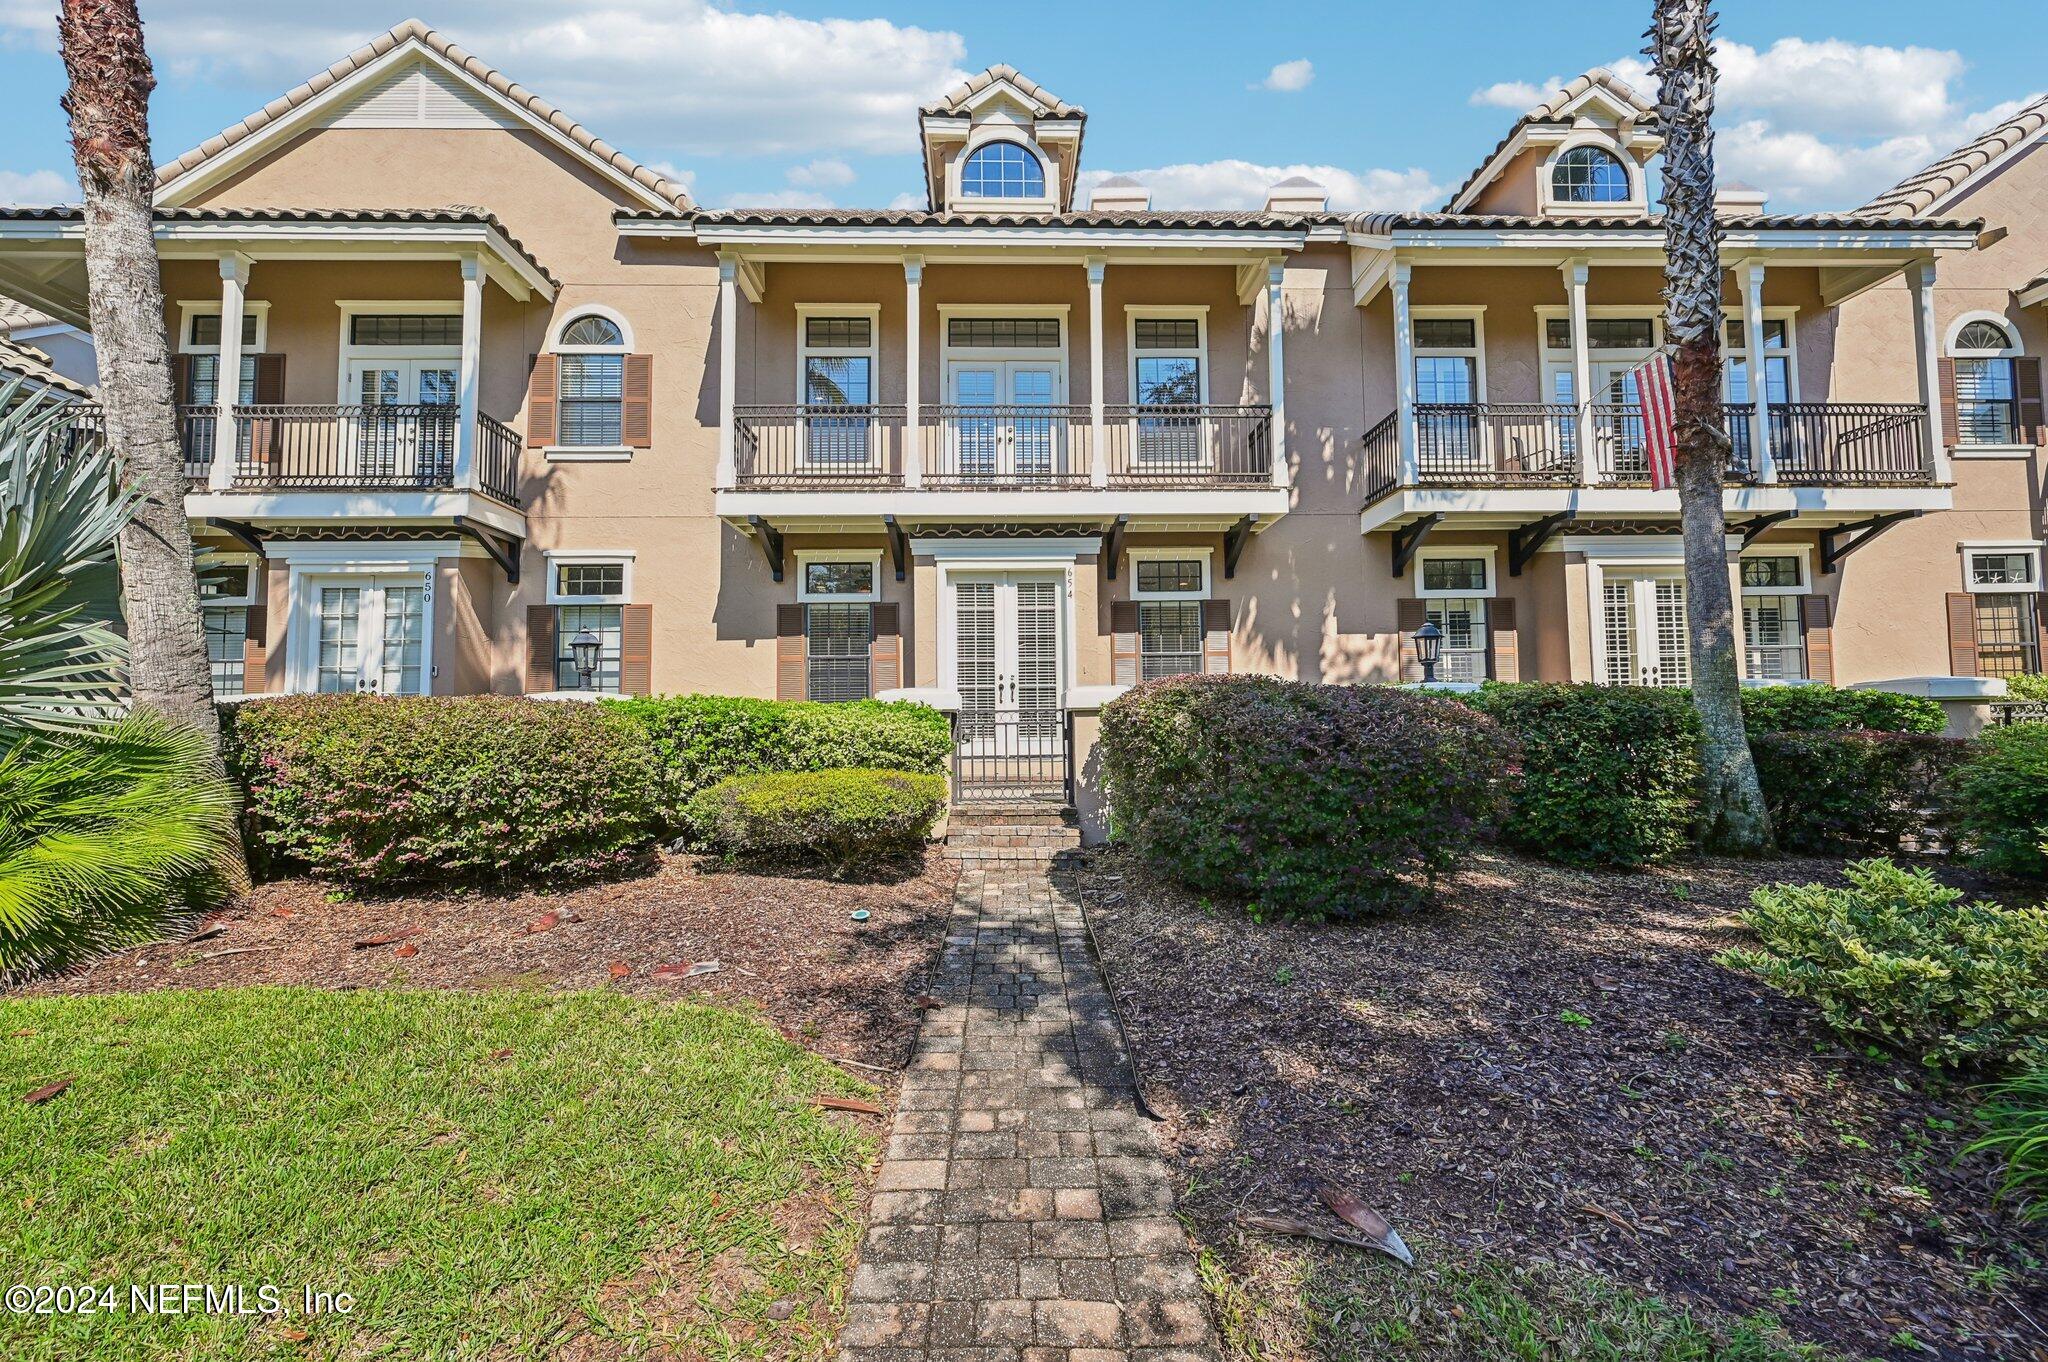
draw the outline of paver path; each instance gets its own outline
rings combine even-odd
[[[925,1018],[880,1172],[840,1342],[845,1362],[1214,1362],[1220,1356],[1186,1238],[1174,1214],[1170,1179],[1149,1125],[1135,1110],[1133,1083],[1102,980],[1089,955],[1079,905],[1043,860],[981,864],[965,864],[933,993],[945,1005]]]

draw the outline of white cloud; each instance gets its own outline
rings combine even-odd
[[[1084,202],[1095,184],[1113,174],[1128,174],[1152,189],[1154,209],[1258,209],[1264,205],[1268,189],[1282,179],[1299,174],[1327,187],[1333,211],[1416,209],[1441,199],[1445,191],[1426,171],[1377,169],[1355,172],[1329,165],[1264,165],[1243,160],[1228,159],[1201,163],[1185,163],[1146,169],[1089,171],[1081,175],[1079,200]]]
[[[1295,59],[1274,65],[1260,84],[1260,88],[1280,92],[1297,92],[1307,88],[1314,78],[1314,65],[1309,59]]]
[[[921,193],[903,192],[893,197],[887,206],[891,211],[925,211],[928,205],[926,194]]]
[[[830,198],[808,189],[785,189],[760,191],[739,191],[727,196],[724,206],[734,208],[774,209],[799,208],[831,208],[837,206]]]
[[[1473,91],[1467,102],[1475,106],[1508,108],[1519,113],[1543,102],[1566,82],[1563,77],[1551,77],[1539,82],[1517,81],[1498,82]]]
[[[786,178],[792,185],[807,187],[841,186],[850,184],[856,179],[856,172],[845,161],[834,158],[821,158],[787,169]]]
[[[71,173],[46,170],[19,172],[0,170],[0,205],[42,206],[78,201],[79,193],[75,179]]]

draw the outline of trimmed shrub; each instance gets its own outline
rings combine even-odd
[[[857,768],[759,773],[726,778],[699,792],[689,804],[688,817],[709,846],[733,858],[779,862],[824,862],[836,876],[869,868],[920,849],[945,805],[946,783],[941,775]]]
[[[630,862],[652,837],[651,758],[645,730],[631,717],[601,705],[488,696],[408,697],[309,695],[246,702],[226,710],[230,767],[244,786],[254,836],[280,859],[320,875],[365,885],[579,878],[613,872]]]
[[[1909,840],[1920,840],[1943,816],[1956,766],[1966,754],[1967,742],[1924,733],[1796,731],[1756,733],[1750,740],[1759,778],[1779,845],[1785,850],[1828,855],[1899,851]]]
[[[1743,688],[1742,707],[1746,726],[1752,734],[1833,730],[1936,734],[1943,732],[1946,720],[1941,704],[1928,698],[1873,690],[1838,689],[1823,685],[1778,685]]]
[[[2013,699],[2038,702],[2048,701],[2048,674],[2038,673],[2025,673],[2006,677],[2009,696]]]
[[[1512,772],[1512,749],[1492,722],[1451,699],[1383,687],[1319,686],[1256,676],[1182,676],[1141,685],[1104,708],[1098,746],[1113,826],[1157,871],[1193,889],[1245,900],[1255,913],[1319,919],[1418,902],[1436,876],[1459,860],[1496,808],[1500,789]]]
[[[649,733],[655,760],[655,797],[670,828],[687,827],[686,810],[697,793],[728,777],[767,771],[808,771],[838,768],[870,768],[942,775],[948,770],[953,746],[949,722],[942,712],[911,702],[810,703],[702,695],[621,700],[606,705],[637,719]]]
[[[1700,776],[1699,723],[1688,692],[1670,689],[1533,682],[1487,685],[1469,701],[1494,719],[1521,744],[1522,777],[1503,828],[1510,841],[1534,854],[1569,864],[1633,866],[1664,860],[1688,848],[1693,834]]]
[[[2048,778],[2048,723],[2023,723],[1987,729],[1973,744],[1955,779],[1954,819],[1958,840],[1977,864],[2002,873],[2031,878],[2048,876]]]
[[[1847,865],[1848,887],[1779,884],[1758,889],[1742,917],[1762,944],[1723,952],[1719,962],[1757,975],[1779,991],[1814,1002],[1831,1028],[1880,1043],[1934,1066],[1995,1065],[2048,1044],[2048,908],[2008,908],[1989,902],[1964,903],[1962,891],[1942,885],[1925,870],[1908,871],[1880,858]]]

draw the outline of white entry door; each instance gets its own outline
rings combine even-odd
[[[452,480],[457,404],[456,359],[396,359],[352,360],[348,367],[349,391],[343,394],[343,402],[361,407],[346,435],[349,448],[342,452],[353,460],[353,471],[362,477],[423,486],[443,486]]]
[[[1064,422],[1049,410],[1040,416],[1032,410],[1057,406],[1062,389],[1060,364],[1042,360],[953,361],[948,372],[948,401],[957,409],[952,436],[954,465],[962,479],[1010,482],[1052,479],[1069,471]]]
[[[954,576],[956,687],[961,696],[963,737],[997,738],[996,729],[1008,729],[1026,743],[1054,740],[1062,730],[1062,609],[1063,577],[1057,574],[991,573]]]
[[[1601,611],[1603,671],[1607,683],[1677,687],[1690,685],[1688,626],[1682,568],[1623,571],[1608,570],[1603,577]]]
[[[358,574],[310,578],[305,586],[310,594],[308,656],[311,689],[321,693],[423,694],[426,688],[427,590],[422,576],[372,577]]]

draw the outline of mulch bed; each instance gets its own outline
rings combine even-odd
[[[1836,862],[1709,863],[1635,875],[1578,873],[1489,852],[1445,885],[1436,910],[1342,926],[1261,925],[1152,879],[1126,853],[1090,853],[1080,877],[1087,907],[1171,1152],[1192,1189],[1184,1203],[1209,1243],[1228,1252],[1237,1214],[1273,1210],[1326,1219],[1315,1189],[1330,1182],[1383,1211],[1412,1245],[1521,1261],[1546,1261],[1712,1311],[1777,1314],[1796,1337],[1865,1355],[1930,1356],[1896,1341],[1901,1329],[1943,1357],[2048,1358],[2048,1236],[1993,1208],[1994,1163],[1956,1157],[1970,1137],[1969,1096],[1903,1061],[1874,1059],[1840,1043],[1805,1006],[1711,960],[1744,933],[1732,917],[1759,883],[1836,879]],[[1993,1289],[1968,1277],[1991,1263],[2011,1274]]]
[[[752,1003],[794,1040],[828,1057],[895,1070],[907,1062],[919,1015],[915,1003],[941,946],[956,873],[935,849],[893,881],[859,883],[731,872],[689,856],[665,856],[644,875],[551,893],[342,897],[323,883],[300,879],[261,885],[237,906],[208,920],[193,939],[124,951],[67,977],[39,982],[23,992],[65,993],[292,984],[334,988],[612,987],[636,993]],[[717,960],[718,971],[690,976],[688,965]],[[863,1070],[861,1076],[890,1087],[890,1075]]]

